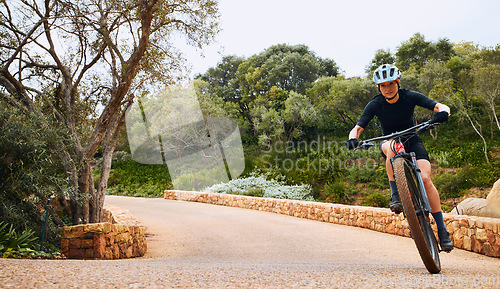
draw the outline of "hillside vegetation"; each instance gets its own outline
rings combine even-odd
[[[444,210],[451,210],[452,198],[459,200],[467,195],[483,196],[500,176],[498,168],[500,164],[500,125],[498,120],[500,72],[500,47],[483,47],[469,43],[451,43],[445,38],[433,43],[418,33],[398,47],[396,51],[378,50],[366,69],[367,77],[345,78],[334,60],[320,58],[305,45],[275,45],[252,57],[224,56],[218,65],[197,76],[194,83],[204,116],[228,117],[238,122],[245,155],[245,170],[241,178],[251,180],[251,176],[263,176],[270,181],[279,180],[281,185],[308,186],[311,196],[320,201],[388,207],[389,192],[384,165],[377,148],[361,152],[348,151],[344,146],[349,131],[356,123],[366,103],[379,92],[370,79],[374,69],[384,63],[394,63],[402,72],[402,87],[418,91],[451,107],[450,121],[421,136],[432,160],[435,183],[444,202]],[[160,188],[172,188],[166,166],[148,169],[129,159],[114,161],[109,192],[134,195],[161,195]],[[382,134],[378,123],[375,119],[364,132],[362,139]],[[418,123],[430,119],[433,113],[417,107],[415,118]],[[260,195],[265,189],[253,186],[247,194]],[[192,182],[192,189],[206,189],[200,182]],[[121,150],[127,151],[126,137],[122,138]]]

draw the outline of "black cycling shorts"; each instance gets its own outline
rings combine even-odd
[[[421,159],[425,159],[429,161],[430,161],[428,154],[421,140],[420,139],[414,140],[415,139],[410,139],[410,140],[403,142],[406,152],[414,152],[417,160]],[[381,142],[379,147],[381,154],[385,161],[386,157],[383,152],[381,147],[384,142]]]

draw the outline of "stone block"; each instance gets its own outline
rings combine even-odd
[[[494,245],[496,241],[495,239],[495,235],[491,230],[487,229],[485,229],[486,233],[486,241],[493,245]]]
[[[103,232],[104,228],[104,223],[93,223],[89,224],[86,224],[84,227],[84,232],[101,233]]]
[[[112,247],[106,247],[105,250],[104,259],[108,260],[112,260],[113,258],[113,252]]]
[[[114,243],[121,244],[119,243],[123,243],[123,234],[119,233],[116,233],[114,236]]]
[[[130,258],[133,257],[133,246],[128,245],[126,250],[125,253],[126,258]]]
[[[465,248],[465,239],[466,237],[470,239],[468,236],[464,236],[461,232],[462,231],[456,231],[453,235],[453,242],[455,243],[454,245],[459,248]]]
[[[94,248],[93,247],[93,239],[82,239],[81,244],[81,248],[86,249]]]
[[[64,255],[66,255],[69,249],[69,239],[62,238],[61,241],[61,253]]]
[[[83,229],[84,227],[84,225],[75,225],[77,226],[73,226],[63,227],[61,230],[61,237],[64,238],[70,239],[79,238],[83,237],[84,233]]]
[[[103,233],[109,233],[113,232],[113,224],[108,222],[109,223],[104,223],[103,228]]]
[[[128,247],[129,246],[125,243],[118,245],[119,249],[119,258],[122,259],[122,258],[126,258],[126,254]]]
[[[492,257],[496,257],[496,253],[493,247],[489,242],[485,242],[483,245],[483,248],[482,253],[488,256]]]
[[[72,249],[77,249],[81,248],[82,240],[78,238],[74,239],[70,239],[69,244],[69,248]]]
[[[493,249],[495,253],[495,257],[500,257],[500,245],[492,245]]]
[[[477,228],[476,231],[475,236],[476,240],[480,241],[481,242],[485,242],[487,239],[487,234],[485,229]]]
[[[67,256],[67,258],[74,259],[84,259],[85,255],[85,249],[76,249],[70,248],[69,251],[69,256]]]
[[[104,234],[96,234],[95,236],[94,234],[93,244],[94,254],[94,258],[103,259],[105,255],[105,249],[106,245],[105,236]]]
[[[462,247],[458,246],[456,247],[462,248],[466,250],[471,251],[472,249],[471,238],[468,236],[463,236],[463,245]]]
[[[454,227],[452,223],[451,222],[447,224],[446,223],[447,232],[448,230],[449,234],[453,234],[455,230],[454,231]]]
[[[460,217],[458,220],[459,225],[464,227],[468,227],[469,226],[469,222],[467,218],[465,217]]]
[[[119,247],[117,243],[114,243],[112,247],[113,259],[120,259],[120,252]]]
[[[483,249],[483,244],[477,240],[475,235],[471,236],[471,250],[474,252],[478,253],[482,253]]]
[[[393,223],[391,222],[392,223],[388,223],[385,229],[385,232],[389,234],[395,234],[396,230],[396,229]]]
[[[107,233],[109,234],[105,234],[106,246],[110,246],[114,244],[114,234],[112,233]]]
[[[466,227],[461,227],[460,230],[460,234],[464,236],[469,236],[470,238],[471,234],[469,234],[469,229]]]
[[[85,249],[84,256],[85,259],[93,259],[94,257],[94,253],[93,249]]]

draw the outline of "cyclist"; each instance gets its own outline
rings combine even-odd
[[[450,113],[450,107],[433,100],[418,92],[400,88],[400,82],[401,74],[398,68],[390,64],[383,64],[376,69],[373,76],[373,80],[378,87],[380,93],[368,103],[354,128],[349,132],[349,140],[345,143],[349,150],[358,146],[358,140],[360,135],[375,115],[380,122],[384,136],[414,126],[414,109],[416,105],[435,111],[432,122],[437,122],[441,123],[447,121]],[[410,138],[405,144],[406,152],[415,152],[418,164],[431,207],[433,217],[436,221],[441,248],[446,251],[451,251],[454,245],[450,238],[444,223],[439,195],[431,179],[431,167],[428,155],[419,136],[417,135]],[[390,160],[395,154],[392,150],[394,139],[381,143],[380,150],[386,160],[386,168],[391,190],[391,199],[390,210],[398,214],[402,212],[402,207],[393,173],[393,169]]]

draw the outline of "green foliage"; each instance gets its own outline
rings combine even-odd
[[[0,222],[0,251],[7,251],[12,249],[29,248],[34,248],[36,245],[35,241],[39,238],[33,235],[36,233],[32,230],[27,228],[21,233],[16,232],[15,228],[11,224],[7,231],[8,224]]]
[[[438,177],[434,178],[434,183],[440,194],[441,199],[453,197],[455,198],[463,195],[463,190],[467,188],[471,187],[468,177],[470,174],[470,168],[468,165],[467,167],[458,169],[455,174],[448,173]]]
[[[439,39],[438,42],[434,43],[425,40],[425,37],[421,33],[417,33],[407,41],[403,42],[398,48],[396,55],[397,60],[396,65],[400,70],[408,70],[413,63],[419,69],[432,59],[440,61],[446,61],[452,57],[454,53],[453,48],[453,44],[447,39]]]
[[[11,223],[10,226],[2,221],[0,224],[0,253],[3,258],[51,258],[49,259],[57,258],[61,258],[60,253],[56,251],[49,252],[49,253],[37,250],[39,244],[37,243],[38,239],[35,235],[35,233],[32,229],[26,228],[21,232],[17,232]]]
[[[395,59],[394,55],[389,51],[391,50],[378,49],[374,57],[371,62],[367,67],[365,71],[369,76],[373,75],[374,71],[381,65],[386,64],[391,64],[395,63]]]
[[[332,117],[337,120],[353,126],[362,112],[366,103],[376,95],[377,91],[371,80],[367,78],[362,78],[346,79],[342,77],[325,77],[318,79],[314,84],[306,93],[309,97],[323,119],[319,121],[319,125],[327,123]]]
[[[167,169],[165,166],[157,165],[147,165],[138,163],[130,159],[112,162],[112,168],[108,182],[108,194],[125,195],[143,197],[149,197],[153,196],[158,197],[163,196],[163,191],[172,187],[170,177]],[[94,179],[98,179],[100,171],[96,169]]]
[[[362,205],[366,206],[379,207],[388,208],[390,204],[390,196],[387,195],[379,192],[373,192],[366,196],[362,203]]]
[[[344,182],[340,182],[330,183],[326,183],[324,186],[324,191],[325,197],[327,202],[344,204],[348,202],[349,201],[348,194],[348,188]]]
[[[28,115],[4,102],[0,102],[0,215],[3,221],[10,223],[15,229],[28,228],[40,236],[45,214],[45,205],[50,195],[65,196],[71,195],[73,191],[69,187],[69,180],[64,176],[64,172],[55,156],[56,152],[49,146],[49,139],[60,138],[61,133],[57,131],[55,127],[40,127],[37,116]],[[49,214],[47,230],[47,239],[50,243],[59,244],[59,230],[53,221],[54,216]]]
[[[198,76],[197,91],[205,113],[226,115],[238,121],[245,150],[246,173],[253,170],[265,172],[270,179],[285,177],[287,185],[309,184],[316,199],[329,199],[336,202],[351,202],[353,193],[364,196],[364,205],[386,206],[388,197],[380,191],[388,187],[385,165],[377,148],[366,151],[346,151],[343,144],[349,132],[370,99],[378,93],[370,77],[347,79],[339,73],[339,69],[333,61],[319,58],[305,46],[276,45],[248,58],[227,56],[214,68],[209,69],[205,74]],[[422,92],[430,97],[451,107],[452,113],[449,121],[430,134],[426,133],[422,137],[431,157],[440,167],[451,168],[436,175],[435,180],[442,197],[457,196],[474,186],[490,186],[500,176],[495,169],[499,162],[492,158],[490,167],[486,163],[483,151],[485,147],[475,128],[484,136],[489,152],[498,148],[500,133],[495,129],[494,109],[498,107],[498,97],[490,98],[498,80],[499,48],[483,48],[470,43],[452,44],[445,38],[428,42],[423,35],[417,33],[408,40],[403,42],[393,54],[388,50],[378,50],[367,68],[369,72],[382,63],[395,63],[402,71],[402,87]],[[184,184],[199,187],[206,182],[202,176],[185,175],[179,179]],[[366,138],[381,135],[380,125],[374,119],[361,138]],[[415,114],[416,121],[420,122],[432,118],[433,112],[418,108]],[[308,146],[320,138],[336,144],[332,146],[323,144],[313,148]],[[246,194],[261,196],[264,192],[258,188],[250,188]],[[122,177],[118,172],[113,172],[110,178],[114,184]]]

